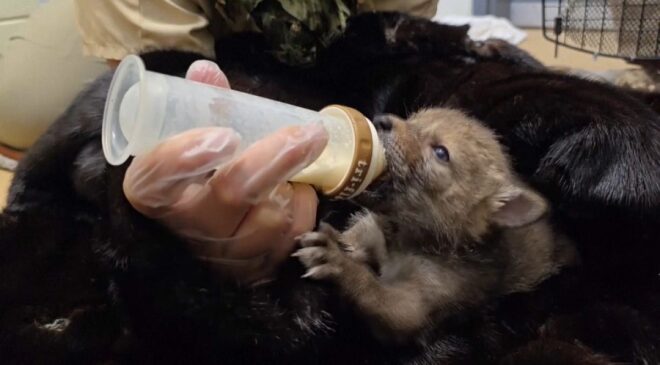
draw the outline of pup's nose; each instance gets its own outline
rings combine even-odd
[[[391,116],[386,114],[377,114],[373,119],[373,123],[376,128],[376,129],[384,131],[389,131],[392,129],[393,125],[393,121]]]

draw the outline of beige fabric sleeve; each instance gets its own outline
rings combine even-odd
[[[75,0],[77,22],[83,38],[83,47],[85,54],[107,59],[119,60],[128,54],[157,50],[170,49],[200,53],[208,57],[214,57],[213,38],[209,30],[210,8],[205,0]]]
[[[361,11],[397,11],[407,13],[413,15],[427,18],[431,18],[436,15],[439,0],[358,0],[358,4]]]

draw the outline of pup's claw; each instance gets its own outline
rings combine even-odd
[[[296,238],[297,243],[302,247],[290,256],[296,257],[308,270],[302,277],[316,279],[325,279],[337,276],[341,274],[344,261],[348,258],[340,247],[339,237],[340,233],[331,226],[322,222],[319,227],[319,231],[306,233],[301,235]]]
[[[307,247],[297,250],[292,256],[296,257],[302,262],[305,267],[309,268],[323,264],[327,262],[327,257],[328,253],[326,249],[322,247]]]
[[[296,242],[302,247],[308,247],[321,246],[319,247],[327,246],[331,240],[329,236],[324,233],[320,232],[308,232],[296,237]]]
[[[322,265],[313,267],[306,272],[301,278],[308,278],[320,280],[321,279],[325,279],[339,275],[341,273],[341,269],[339,266],[328,264],[324,264]]]

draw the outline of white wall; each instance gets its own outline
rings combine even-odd
[[[539,28],[542,26],[543,19],[542,18],[542,10],[543,6],[541,0],[516,0],[511,3],[510,14],[511,22],[520,27]],[[557,11],[557,6],[556,2],[549,1],[547,6],[548,12],[546,15],[546,19],[552,19]]]
[[[17,34],[19,29],[32,10],[37,6],[39,1],[35,0],[0,0],[0,57],[3,53],[9,38]]]
[[[438,9],[438,15],[442,16],[449,15],[458,15],[467,16],[472,14],[473,0],[439,0]]]

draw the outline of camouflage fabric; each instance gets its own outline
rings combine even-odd
[[[358,0],[214,0],[218,18],[215,24],[214,31],[218,37],[231,33],[249,31],[263,33],[275,57],[285,63],[298,66],[311,64],[315,61],[317,52],[325,47],[343,31],[348,17],[357,12]]]

